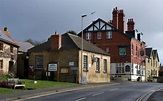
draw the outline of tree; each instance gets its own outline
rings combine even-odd
[[[28,40],[25,40],[25,42],[28,42],[35,46],[37,46],[46,41],[38,41],[30,39],[26,39]]]

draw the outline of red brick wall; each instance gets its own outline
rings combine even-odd
[[[109,52],[111,55],[111,61],[112,63],[117,62],[126,62],[126,61],[130,62],[131,60],[130,55],[131,57],[130,42],[130,38],[129,38],[124,35],[120,33],[115,31],[116,32],[112,32],[112,39],[106,39],[106,36],[107,32],[101,32],[102,36],[102,39],[97,39],[97,32],[92,32],[91,34],[91,38],[90,42],[94,44],[105,51],[106,51],[106,48],[109,47]],[[123,58],[119,56],[119,46],[125,46],[127,49],[127,55],[124,57]],[[86,39],[86,35],[84,32],[83,38]]]

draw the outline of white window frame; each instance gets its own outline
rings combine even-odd
[[[116,68],[116,74],[121,74],[125,73],[125,70],[124,63],[117,63]]]
[[[106,52],[110,53],[109,52],[109,47],[107,47],[106,50]]]
[[[112,39],[112,31],[108,31],[106,37],[108,39]]]
[[[86,40],[91,40],[91,33],[89,32],[87,33],[86,34]]]
[[[97,32],[97,39],[102,39],[102,36],[101,32]]]

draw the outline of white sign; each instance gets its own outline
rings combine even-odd
[[[50,76],[50,72],[46,72],[46,76]]]
[[[69,66],[74,66],[74,62],[69,62]]]
[[[48,71],[57,71],[57,64],[49,64],[48,67]]]

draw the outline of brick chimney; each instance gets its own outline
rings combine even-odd
[[[118,12],[117,8],[118,7],[114,8],[112,14],[113,18],[112,22],[113,26],[115,26],[118,30],[118,16],[119,10]]]
[[[125,15],[123,10],[119,10],[118,19],[118,28],[120,31],[125,32],[125,27],[126,29],[125,24]]]
[[[54,35],[51,35],[50,40],[50,46],[51,50],[58,50],[61,46],[61,35],[59,35],[56,31]]]
[[[135,21],[134,23],[133,19],[128,19],[127,25],[128,27],[127,31],[128,30],[129,31],[133,31],[134,29]]]

